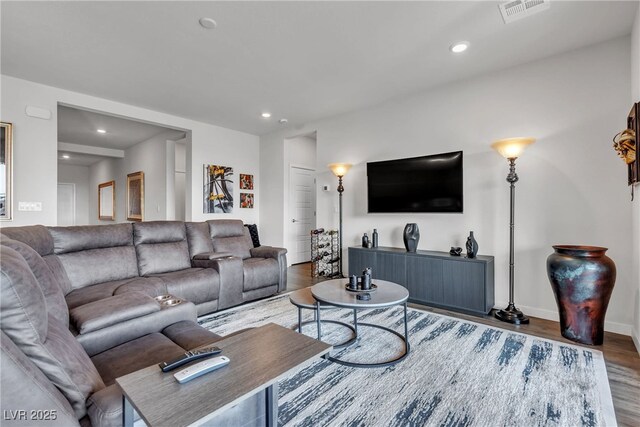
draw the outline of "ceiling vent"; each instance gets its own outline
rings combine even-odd
[[[550,0],[515,0],[498,5],[504,21],[507,24],[532,15],[542,11],[547,10],[550,6]]]

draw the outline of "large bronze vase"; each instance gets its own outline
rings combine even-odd
[[[616,268],[614,262],[604,254],[608,248],[589,246],[554,245],[555,252],[547,258],[547,272],[556,300],[559,309],[561,332],[564,337],[575,342],[592,345],[599,345],[603,344],[605,314],[616,279]]]

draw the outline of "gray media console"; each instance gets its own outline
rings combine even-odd
[[[380,279],[397,283],[407,288],[409,292],[409,301],[459,311],[477,314],[487,314],[494,306],[494,258],[490,256],[478,256],[472,259],[464,257],[451,256],[448,252],[422,251],[410,253],[401,248],[381,247],[370,249],[351,246],[348,250],[349,260],[349,274],[360,275],[364,268],[371,267],[373,279]]]

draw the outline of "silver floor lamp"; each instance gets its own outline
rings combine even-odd
[[[504,309],[500,310],[495,313],[495,317],[502,321],[514,324],[529,324],[529,319],[521,311],[516,308],[514,301],[514,221],[515,199],[515,184],[518,180],[518,176],[515,171],[515,161],[521,155],[525,148],[535,142],[535,138],[507,138],[495,142],[490,146],[497,151],[509,161],[509,173],[506,180],[510,185],[510,247],[509,270],[509,299],[508,306]]]
[[[339,233],[338,237],[339,245],[339,273],[340,277],[344,277],[343,272],[342,250],[343,228],[343,219],[342,198],[344,190],[343,184],[342,182],[343,178],[350,169],[352,165],[347,163],[332,163],[327,166],[337,178],[338,176],[338,186],[337,190],[339,194]]]

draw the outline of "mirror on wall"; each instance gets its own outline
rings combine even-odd
[[[100,220],[115,220],[115,181],[110,181],[99,184],[98,189],[98,210],[99,214],[98,216]]]
[[[12,208],[12,140],[13,128],[11,123],[0,122],[0,220],[11,220]]]

